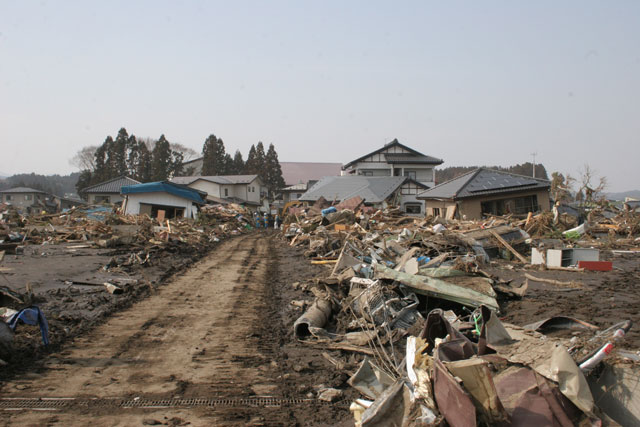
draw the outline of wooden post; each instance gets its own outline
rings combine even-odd
[[[498,241],[500,243],[506,248],[523,263],[528,263],[528,260],[519,253],[505,240],[497,233],[493,230],[489,230],[489,231]]]

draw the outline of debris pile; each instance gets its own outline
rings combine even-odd
[[[108,206],[97,205],[74,208],[62,213],[22,216],[9,206],[4,208],[0,222],[0,273],[4,282],[0,287],[0,314],[5,322],[0,322],[0,363],[33,357],[46,350],[39,341],[31,319],[44,330],[42,337],[45,345],[50,342],[55,346],[89,328],[115,311],[125,308],[151,292],[153,288],[170,275],[182,270],[204,255],[214,244],[227,237],[251,231],[249,211],[238,205],[231,204],[223,207],[204,206],[197,221],[180,218],[159,220],[145,215],[121,215]],[[64,268],[65,260],[76,256],[97,257],[108,260],[98,270],[85,272],[89,279],[81,278],[60,279],[53,272],[46,285],[34,293],[30,283],[18,283],[11,277],[17,269],[1,263],[9,255],[13,265],[22,267],[24,258],[37,259],[56,257]],[[26,324],[15,329],[19,321]],[[29,316],[34,312],[40,315]]]
[[[565,316],[556,316],[523,326],[504,323],[499,317],[503,302],[525,296],[530,280],[542,282],[564,291],[583,287],[583,283],[540,278],[523,270],[555,268],[548,262],[531,265],[527,255],[559,244],[561,260],[599,255],[597,248],[579,252],[578,246],[614,247],[637,244],[636,214],[620,213],[610,219],[591,215],[590,231],[582,231],[577,239],[560,234],[577,226],[569,217],[556,222],[550,212],[521,219],[502,217],[480,222],[408,217],[393,209],[372,211],[360,208],[362,204],[352,200],[346,207],[329,208],[324,200],[307,209],[298,208],[286,218],[283,234],[291,246],[301,247],[312,264],[324,265],[326,275],[302,286],[310,299],[292,302],[302,313],[293,325],[293,335],[303,343],[325,348],[324,358],[350,376],[348,383],[359,394],[350,407],[357,425],[439,425],[444,421],[455,426],[496,425],[598,425],[614,414],[616,401],[606,405],[597,404],[594,395],[607,392],[602,383],[603,359],[624,358],[637,379],[639,356],[622,350],[620,345],[633,324],[626,318],[604,330],[585,321]],[[511,280],[500,280],[496,267],[511,271],[518,264],[526,281],[521,287],[514,286]],[[611,221],[622,243],[599,235],[599,229]],[[624,397],[636,406],[627,419],[640,420],[640,395]],[[584,268],[559,265],[558,269],[582,272]]]

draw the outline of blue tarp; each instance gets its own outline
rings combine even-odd
[[[164,181],[165,182],[157,182],[145,183],[122,187],[121,194],[125,195],[130,194],[160,192],[164,192],[201,204],[205,204],[204,199],[207,193],[184,186]]]
[[[15,332],[18,322],[18,321],[30,325],[39,325],[41,332],[44,345],[49,345],[48,332],[48,324],[44,315],[37,306],[33,306],[21,310],[11,316],[7,323],[11,329]]]

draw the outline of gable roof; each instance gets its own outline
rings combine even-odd
[[[0,193],[39,193],[46,194],[46,193],[40,190],[35,189],[27,187],[15,187],[9,189],[0,191]]]
[[[253,175],[235,175],[213,176],[202,176],[198,175],[194,176],[178,177],[172,178],[171,182],[182,185],[189,185],[194,182],[198,180],[203,180],[211,182],[222,185],[247,184],[252,182],[259,177],[255,174]]]
[[[409,154],[405,153],[385,153],[385,159],[390,163],[412,163],[406,160],[410,158],[418,160],[417,163],[431,164],[438,165],[443,163],[444,160],[425,155],[401,143],[396,138],[394,140],[386,144],[381,148],[376,150],[350,162],[344,165],[341,169],[345,170],[357,163],[371,156],[382,152],[393,147],[399,147],[409,152]]]
[[[507,172],[484,168],[478,168],[453,179],[440,184],[417,195],[418,199],[460,199],[484,195],[541,189],[545,189],[550,187],[550,182],[547,180],[520,175]]]
[[[140,182],[132,178],[125,176],[121,176],[107,181],[90,186],[82,190],[83,193],[113,193],[120,194],[121,188],[125,186],[140,184]]]
[[[323,178],[306,191],[299,199],[302,201],[315,201],[321,197],[329,201],[340,201],[358,196],[365,200],[365,203],[379,203],[383,201],[402,185],[408,178],[403,176],[399,177],[371,177],[359,175],[351,175],[349,176],[333,176]]]
[[[121,187],[121,194],[125,195],[130,194],[150,193],[159,192],[165,192],[194,202],[200,204],[204,204],[204,200],[207,194],[206,192],[201,191],[181,185],[166,181],[162,181],[158,182],[154,182],[138,184]]]

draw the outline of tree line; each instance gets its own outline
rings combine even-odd
[[[459,167],[448,167],[436,170],[436,174],[437,184],[439,184],[452,179],[469,172],[477,169],[477,166],[465,167]],[[512,173],[525,176],[533,176],[534,165],[530,162],[525,162],[525,163],[507,167],[495,166],[483,166],[490,169]],[[546,168],[541,164],[535,164],[535,177],[547,180],[549,179],[547,173]]]
[[[259,175],[271,193],[285,185],[281,168],[274,145],[270,144],[266,153],[262,141],[251,146],[246,162],[238,149],[233,157],[226,152],[223,140],[212,134],[205,140],[202,150],[202,171],[196,171],[194,167],[185,166],[185,161],[193,158],[198,153],[180,144],[169,142],[163,134],[156,140],[129,135],[125,128],[121,128],[115,138],[108,136],[100,146],[90,146],[82,148],[70,162],[81,169],[76,188],[79,194],[87,187],[122,176],[127,176],[142,182],[164,181],[175,176],[189,176],[198,173],[202,175],[230,175],[253,174]]]

